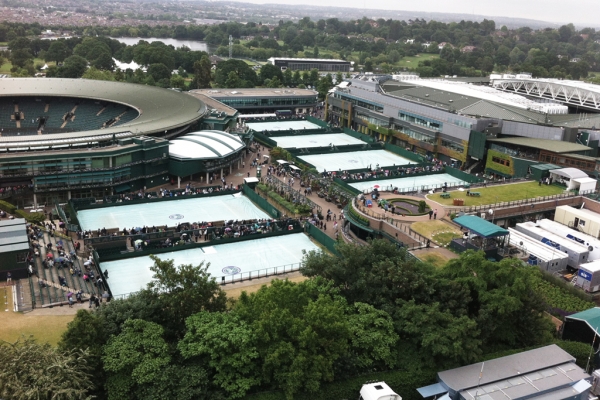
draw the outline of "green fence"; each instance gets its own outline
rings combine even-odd
[[[403,148],[389,143],[385,143],[384,149],[400,156],[408,159],[416,163],[423,163],[427,161],[423,156],[414,153]]]
[[[272,205],[264,198],[259,195],[247,185],[243,185],[243,193],[252,201],[258,206],[274,218],[279,218],[281,214],[279,210]]]
[[[275,141],[263,134],[258,132],[254,132],[254,139],[258,142],[264,145],[273,148],[271,147],[276,147],[277,145],[276,141]]]
[[[79,225],[70,223],[64,211],[57,201],[55,199],[55,208],[59,217],[61,221],[65,223],[65,227],[71,232],[76,232],[80,230]],[[75,211],[71,207],[73,214]]]
[[[326,122],[311,116],[307,116],[306,120],[310,122],[320,126],[324,128],[328,128],[329,126]]]
[[[484,181],[484,179],[475,176],[459,170],[455,168],[448,166],[445,167],[445,172],[454,177],[466,182],[471,183],[479,183]]]
[[[336,177],[335,179],[334,177],[334,183],[341,187],[343,190],[354,195],[358,195],[362,193],[361,191],[351,186],[345,181],[341,179]]]
[[[348,128],[344,128],[344,133],[353,137],[360,140],[364,141],[368,143],[372,143],[376,142],[374,138],[368,135],[364,134],[361,133]]]
[[[307,234],[323,246],[334,255],[339,256],[339,254],[335,246],[337,242],[332,238],[318,228],[312,224],[306,221],[305,228]]]

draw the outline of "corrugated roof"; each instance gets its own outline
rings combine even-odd
[[[482,368],[482,363],[477,363],[454,369],[441,372],[438,373],[438,379],[451,389],[456,391],[460,391],[491,383],[559,365],[574,362],[575,358],[559,347],[553,344],[548,346],[512,355],[491,360],[485,362],[484,371],[479,380],[479,378]]]
[[[503,104],[499,104],[484,100],[481,100],[468,106],[467,104],[464,108],[459,109],[459,112],[466,115],[495,118],[506,120],[529,123],[544,123],[545,121],[546,115],[532,111],[518,108]]]
[[[479,235],[486,238],[502,236],[508,235],[509,232],[505,229],[499,226],[485,220],[479,217],[470,215],[466,215],[453,219],[453,223],[454,222],[463,227],[478,234]]]
[[[453,92],[436,89],[425,87],[413,87],[389,92],[388,94],[401,98],[422,103],[447,109],[453,108],[451,109],[459,110],[480,101],[480,99],[475,97],[461,95]]]
[[[488,139],[489,142],[503,144],[501,143],[520,146],[536,148],[541,150],[545,150],[557,153],[564,153],[593,150],[591,148],[580,144],[568,142],[545,139],[518,137],[511,137],[513,138],[492,139]]]
[[[585,322],[589,325],[592,330],[596,331],[600,331],[600,307],[596,307],[574,314],[570,315],[565,318],[570,319],[580,320]]]

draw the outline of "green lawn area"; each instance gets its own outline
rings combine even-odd
[[[10,71],[12,67],[12,63],[7,59],[5,59],[5,63],[0,66],[0,73],[5,74],[10,73]],[[43,66],[46,62],[42,59],[38,58],[34,58],[34,66],[40,64]],[[55,65],[55,62],[48,62],[48,65]]]
[[[450,198],[445,199],[440,197],[440,192],[426,196],[430,199],[440,204],[449,206],[453,205],[453,199],[457,198],[464,199],[464,206],[473,206],[493,204],[504,202],[534,198],[559,194],[564,193],[564,188],[554,185],[545,185],[539,186],[538,182],[527,182],[523,183],[519,183],[502,185],[485,188],[476,188],[471,191],[482,193],[480,197],[467,196],[466,191],[450,191]]]
[[[432,54],[422,53],[415,56],[408,57],[404,57],[398,62],[393,65],[397,67],[408,68],[414,68],[418,67],[419,62],[422,61],[431,60],[439,58],[439,54]]]
[[[449,260],[441,255],[436,253],[430,253],[425,255],[420,258],[422,261],[430,264],[437,268],[441,268],[445,266],[445,265]]]
[[[416,222],[411,225],[412,230],[432,240],[442,246],[447,246],[453,238],[461,237],[461,231],[451,225],[439,220],[428,220],[430,221]]]

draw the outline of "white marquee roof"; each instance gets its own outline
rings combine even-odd
[[[206,130],[186,134],[176,139],[170,141],[169,150],[170,157],[175,158],[192,160],[193,159],[212,159],[225,157],[238,151],[244,148],[245,144],[238,136],[221,131],[211,130]]]

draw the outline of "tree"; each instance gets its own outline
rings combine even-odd
[[[283,390],[287,398],[291,399],[296,392],[303,390],[314,392],[318,390],[322,382],[333,380],[335,362],[347,353],[350,334],[347,320],[344,315],[346,304],[345,300],[326,293],[311,280],[298,284],[287,281],[274,280],[269,287],[264,286],[257,292],[247,295],[244,291],[232,311],[251,326],[257,337],[256,345],[262,367],[261,375],[265,383],[270,383]]]
[[[67,46],[64,40],[54,40],[45,54],[45,61],[56,61],[57,63],[61,63],[70,55],[71,51]]]
[[[218,87],[233,87],[225,83],[231,78],[230,73],[233,72],[237,75],[240,83],[234,87],[254,87],[257,83],[257,76],[255,71],[247,64],[241,60],[231,59],[226,61],[220,62],[217,66],[215,73],[215,81]]]
[[[350,343],[351,345],[350,356],[344,359],[344,363],[354,364],[360,372],[375,367],[382,367],[393,368],[395,364],[394,350],[399,338],[394,329],[394,324],[389,314],[365,303],[356,303],[349,309],[348,322],[351,334]]]
[[[82,76],[83,79],[99,80],[110,81],[115,81],[115,78],[113,74],[109,71],[104,71],[94,68],[96,67],[92,67],[88,69],[87,69]]]
[[[195,88],[202,89],[206,88],[210,88],[211,74],[211,65],[209,57],[205,54],[200,60],[194,63],[194,78]]]
[[[259,74],[259,80],[264,83],[264,81],[268,79],[270,80],[277,77],[280,83],[284,78],[281,69],[273,64],[267,63],[261,67]]]
[[[238,88],[242,87],[241,80],[238,75],[235,71],[231,71],[228,76],[224,86],[227,88]]]
[[[276,75],[274,78],[266,81],[266,87],[271,88],[280,88],[282,85],[282,83]]]
[[[25,400],[52,399],[62,400],[73,399],[91,399],[89,393],[93,388],[92,374],[88,364],[86,351],[60,351],[47,344],[39,344],[30,338],[23,338],[14,343],[0,342],[0,397],[7,399]]]
[[[142,393],[152,392],[152,386],[156,384],[164,370],[171,362],[167,344],[163,338],[163,330],[160,325],[150,322],[135,319],[126,321],[120,334],[116,337],[112,337],[104,347],[103,363],[108,376],[107,381],[108,396],[109,400],[113,399],[136,398],[144,398]]]
[[[63,66],[59,68],[58,73],[60,77],[67,78],[80,78],[83,74],[87,68],[87,61],[81,56],[74,55],[65,59]]]
[[[236,315],[231,313],[203,311],[190,317],[186,321],[187,332],[183,340],[179,342],[178,347],[182,355],[186,358],[200,358],[208,360],[208,365],[214,373],[212,382],[226,391],[229,398],[241,398],[253,387],[259,384],[261,380],[257,363],[258,353],[256,347],[256,336],[249,324],[243,321]]]
[[[171,72],[167,67],[165,64],[159,63],[155,63],[157,64],[152,64],[148,67],[147,72],[155,81],[159,81],[163,79],[170,79],[171,77]]]
[[[213,312],[226,310],[226,296],[218,283],[207,271],[208,265],[205,266],[203,262],[196,266],[188,264],[175,267],[173,260],[162,260],[155,256],[150,256],[154,263],[149,269],[154,272],[153,279],[148,285],[148,289],[154,294],[159,296],[164,315],[168,316],[171,326],[179,332],[183,332],[185,327],[185,319],[194,314],[204,310]]]
[[[171,77],[170,82],[170,86],[173,88],[177,88],[183,90],[187,89],[186,88],[185,81],[183,77],[177,74],[173,74]]]

